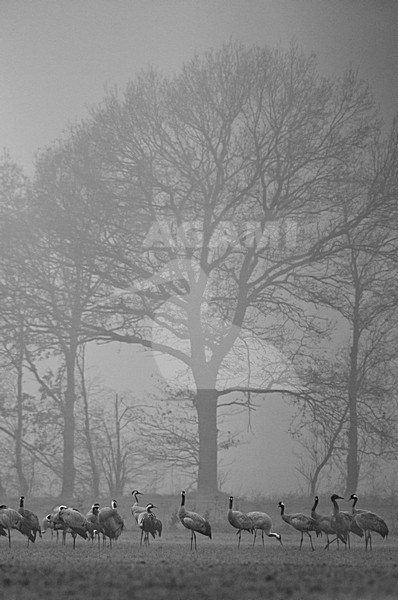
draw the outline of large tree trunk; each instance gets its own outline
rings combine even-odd
[[[215,389],[198,389],[195,404],[198,417],[199,447],[198,491],[201,493],[216,493],[218,490],[217,473],[217,437],[218,433],[217,426],[217,394]]]

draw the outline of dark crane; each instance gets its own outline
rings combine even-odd
[[[358,501],[358,498],[356,494],[352,494],[349,500],[353,500],[352,509],[352,514],[357,525],[364,531],[365,537],[365,550],[367,551],[369,543],[370,549],[372,551],[372,544],[371,531],[377,532],[383,539],[387,538],[389,531],[386,523],[378,514],[366,510],[356,509],[356,505]]]
[[[29,525],[23,516],[19,514],[19,512],[12,508],[8,507],[5,505],[0,505],[0,527],[4,533],[7,529],[8,534],[9,548],[11,548],[11,529],[17,529],[21,533],[26,536],[27,536],[30,541],[34,542],[35,540],[32,533]],[[0,535],[2,536],[5,534],[0,532]]]
[[[281,510],[281,516],[284,521],[293,527],[301,533],[300,550],[301,550],[303,542],[303,536],[305,532],[310,540],[312,550],[314,550],[312,539],[310,531],[316,531],[317,529],[316,521],[312,517],[308,516],[303,513],[299,513],[285,514],[285,505],[281,500],[278,504]]]
[[[20,496],[20,505],[18,511],[21,516],[25,519],[27,524],[30,528],[32,536],[28,538],[28,546],[29,544],[29,540],[33,537],[32,541],[34,542],[38,533],[40,538],[42,536],[41,531],[41,527],[39,519],[37,515],[24,507],[24,496]]]
[[[153,508],[158,508],[150,502],[147,506],[145,511],[139,513],[137,523],[141,530],[141,534],[140,545],[142,545],[143,535],[144,537],[144,543],[149,546],[149,535],[150,533],[154,539],[157,533],[161,534],[162,528],[162,524],[160,520],[151,512]],[[158,532],[160,527],[160,533]]]
[[[245,513],[241,511],[232,509],[234,499],[232,495],[229,498],[227,517],[229,522],[233,527],[237,529],[238,541],[238,548],[240,547],[241,537],[242,531],[247,531],[253,534],[254,528],[252,519]]]
[[[211,539],[211,526],[208,520],[204,517],[195,512],[191,511],[187,511],[185,508],[185,491],[181,491],[181,504],[178,512],[178,516],[183,526],[191,531],[191,551],[194,542],[195,551],[197,550],[196,539],[196,532],[208,537]]]
[[[104,543],[105,541],[105,537],[108,537],[110,541],[110,547],[112,547],[112,540],[116,541],[121,534],[124,528],[124,522],[122,518],[119,514],[117,510],[117,504],[116,500],[112,500],[112,507],[107,507],[101,508],[99,512],[99,522],[102,527],[104,536]]]
[[[319,497],[315,496],[314,500],[314,504],[311,511],[311,517],[315,520],[318,529],[317,532],[326,534],[327,542],[325,549],[329,549],[330,542],[329,535],[336,535],[338,542],[341,541],[345,544],[346,542],[345,538],[343,538],[341,534],[337,532],[335,528],[332,524],[333,515],[327,515],[321,514],[316,511],[319,501]]]

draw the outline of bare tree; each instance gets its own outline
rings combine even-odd
[[[123,495],[126,484],[131,483],[133,476],[137,479],[141,472],[142,466],[141,455],[139,451],[136,437],[132,425],[136,419],[136,410],[134,405],[130,405],[119,395],[115,393],[113,404],[109,409],[103,411],[100,418],[100,426],[97,438],[97,454],[102,468],[102,472],[108,486],[110,495],[115,496]]]
[[[25,303],[29,305],[29,318],[24,323],[36,342],[36,347],[30,351],[28,359],[29,368],[40,384],[46,385],[45,378],[46,360],[51,357],[66,380],[61,384],[63,397],[59,397],[59,389],[53,391],[47,384],[46,391],[61,411],[64,423],[62,434],[63,443],[62,484],[61,494],[65,497],[73,496],[75,476],[75,411],[78,375],[76,368],[80,347],[86,340],[82,330],[82,321],[91,319],[96,294],[100,294],[101,282],[95,268],[95,256],[87,242],[89,229],[94,237],[97,220],[90,222],[85,207],[88,193],[86,183],[77,177],[84,167],[85,139],[81,136],[78,141],[72,134],[66,143],[57,143],[42,154],[36,165],[36,176],[29,195],[29,209],[25,219],[25,236],[21,245],[23,260],[16,266],[23,275],[26,284]],[[90,175],[85,171],[86,178]]]
[[[195,408],[195,396],[191,390],[181,390],[177,393],[175,389],[166,387],[160,399],[155,397],[148,407],[143,405],[137,413],[136,432],[141,448],[143,459],[150,464],[159,465],[163,472],[168,484],[174,487],[173,479],[183,480],[186,487],[196,483],[199,464],[199,446],[197,412]],[[230,448],[239,445],[241,432],[228,430],[223,424],[222,416],[218,421],[218,435],[217,439],[219,456]]]
[[[255,387],[248,383],[249,373],[226,367],[229,359],[249,336],[275,341],[288,363],[291,349],[282,343],[284,331],[299,329],[308,317],[309,307],[298,299],[297,281],[334,253],[336,243],[360,218],[358,212],[345,220],[345,204],[353,189],[354,170],[375,127],[368,88],[349,70],[341,79],[329,80],[319,77],[314,57],[307,58],[293,45],[288,52],[258,48],[246,49],[233,43],[186,64],[178,75],[168,81],[150,70],[129,85],[122,100],[111,94],[93,114],[92,143],[104,171],[102,181],[112,189],[111,202],[122,223],[104,243],[101,255],[105,265],[113,264],[112,279],[108,279],[115,296],[102,310],[113,315],[93,331],[99,338],[141,345],[172,357],[190,372],[198,419],[199,443],[198,488],[202,491],[217,490],[217,406],[220,396],[237,391],[298,393],[297,379],[281,376],[277,367]],[[236,371],[228,381],[226,371]],[[368,210],[366,202],[360,212]]]
[[[397,249],[395,192],[397,188],[397,147],[396,122],[388,139],[379,136],[370,142],[365,160],[357,168],[354,181],[354,191],[346,202],[344,214],[347,222],[359,211],[358,207],[368,203],[372,209],[337,241],[335,254],[329,258],[323,269],[308,272],[302,283],[301,295],[338,315],[338,323],[340,330],[340,348],[334,355],[332,374],[319,368],[321,361],[314,362],[318,375],[318,382],[311,377],[307,381],[310,386],[312,379],[314,396],[321,396],[323,406],[328,406],[327,398],[335,396],[338,387],[341,407],[335,413],[323,415],[323,407],[314,414],[314,422],[328,428],[336,446],[326,453],[331,459],[339,446],[340,463],[345,458],[347,467],[346,478],[346,493],[357,488],[361,465],[367,456],[387,457],[394,454],[396,431],[396,411],[394,404],[396,346],[394,329],[391,325],[396,319],[397,308],[396,261]],[[347,411],[346,424],[341,428],[341,412]],[[334,437],[333,430],[340,430],[344,437]]]

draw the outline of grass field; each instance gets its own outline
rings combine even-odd
[[[391,536],[385,541],[375,534],[373,538],[373,551],[365,553],[363,540],[354,539],[348,551],[333,544],[328,552],[324,550],[325,540],[320,538],[314,541],[315,551],[311,551],[308,539],[304,540],[303,550],[299,550],[300,534],[288,530],[283,536],[283,547],[274,539],[266,539],[265,548],[259,539],[253,549],[251,534],[243,534],[241,548],[237,548],[236,532],[215,534],[213,541],[198,535],[198,552],[190,552],[190,532],[180,529],[165,533],[164,538],[153,540],[148,548],[139,546],[139,531],[126,531],[113,547],[100,548],[79,538],[74,551],[70,535],[65,546],[50,539],[50,532],[27,548],[26,541],[18,532],[12,532],[12,547],[10,551],[6,538],[0,538],[0,600],[44,600],[48,599],[147,600],[250,600],[254,599],[297,600],[322,599],[347,600],[385,600],[398,598],[398,536]]]

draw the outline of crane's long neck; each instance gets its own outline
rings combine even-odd
[[[181,504],[179,509],[178,512],[179,517],[182,518],[184,517],[186,513],[185,506],[185,493],[181,493]]]
[[[353,498],[352,511],[352,513],[355,513],[356,510],[355,507],[358,501],[358,497],[354,497],[356,498]]]
[[[234,498],[230,497],[229,502],[229,509],[231,512],[233,504],[233,499]]]
[[[24,506],[24,497],[21,496],[20,499],[20,508],[23,508]]]
[[[281,504],[280,507],[281,511],[281,515],[283,518],[284,514],[285,508],[284,504]]]
[[[339,514],[339,506],[336,499],[334,497],[332,500],[334,508],[334,513],[335,515]]]
[[[313,513],[315,512],[319,501],[319,499],[316,495],[314,502],[314,504],[311,511]]]

